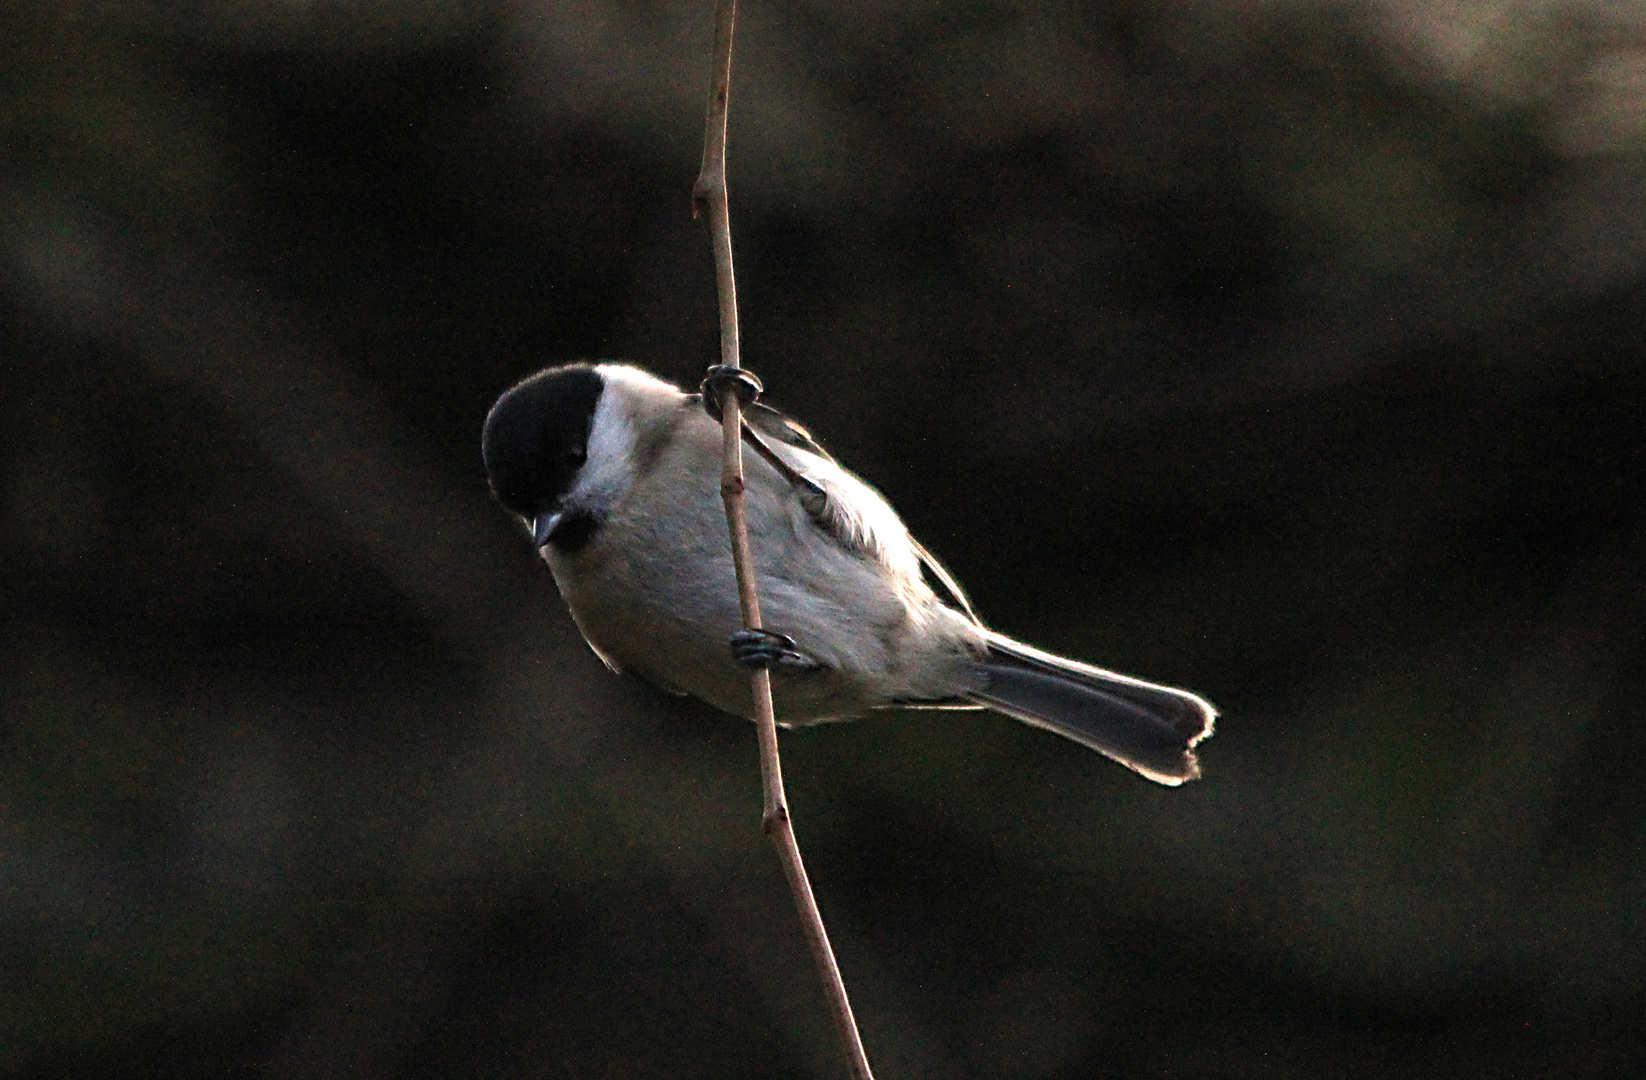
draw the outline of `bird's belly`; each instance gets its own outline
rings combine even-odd
[[[561,592],[580,630],[593,648],[624,671],[636,674],[667,690],[688,694],[733,714],[749,717],[754,713],[749,670],[733,661],[728,637],[743,626],[729,555],[697,553],[700,563],[683,565],[693,552],[645,550],[617,543],[587,547],[575,556],[550,556],[550,565]],[[799,724],[848,718],[878,703],[871,673],[856,665],[833,663],[808,672],[780,672],[773,679],[774,702],[780,722]],[[795,637],[802,651],[808,649],[806,629],[785,604],[782,583],[761,579],[765,625]]]

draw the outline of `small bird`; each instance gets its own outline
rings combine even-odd
[[[785,726],[845,719],[882,707],[988,708],[1068,737],[1160,783],[1174,786],[1200,775],[1194,747],[1211,734],[1217,710],[1197,695],[1048,654],[985,628],[952,578],[914,538],[881,494],[833,460],[799,424],[757,401],[745,406],[743,438],[757,453],[745,456],[746,511],[764,627],[744,630],[721,495],[722,431],[702,400],[636,367],[614,363],[578,363],[541,370],[503,393],[486,418],[481,446],[490,487],[499,502],[524,521],[586,642],[611,671],[630,671],[671,692],[692,695],[734,715],[753,717],[749,667],[769,667],[776,714]]]

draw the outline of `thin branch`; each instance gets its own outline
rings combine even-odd
[[[764,788],[763,827],[780,855],[793,898],[827,994],[842,1043],[851,1062],[854,1080],[873,1080],[849,1001],[796,841],[784,793],[769,670],[761,668],[752,672],[751,682]],[[693,187],[694,214],[706,215],[714,254],[721,329],[721,365],[740,368],[740,345],[724,160],[736,0],[716,0],[715,45],[701,169]],[[721,490],[729,529],[744,627],[760,629],[761,615],[746,522],[742,449],[742,405],[735,393],[722,394],[723,462]]]

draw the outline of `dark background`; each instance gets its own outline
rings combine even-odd
[[[1614,3],[850,3],[747,4],[734,83],[730,175],[747,363],[846,461],[886,492],[999,628],[1047,647],[1202,691],[1225,711],[1199,784],[1162,790],[1076,746],[989,714],[887,714],[783,737],[797,828],[881,1077],[1636,1076],[1646,1064],[1646,798],[1635,769],[1645,670],[1646,8]],[[688,201],[700,147],[710,3],[13,3],[0,18],[0,1061],[6,1076],[844,1076],[775,859],[762,837],[752,728],[601,671],[516,525],[488,500],[477,447],[484,410],[508,383],[539,366],[585,356],[628,358],[689,384],[716,355],[711,260]]]

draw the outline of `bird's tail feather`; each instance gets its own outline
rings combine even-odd
[[[1096,750],[1159,783],[1174,786],[1201,775],[1193,747],[1212,733],[1216,710],[1209,702],[1187,691],[1162,686],[1046,653],[999,634],[988,632],[988,657],[979,664],[980,687],[967,691],[966,698],[1035,726],[1046,728]]]

